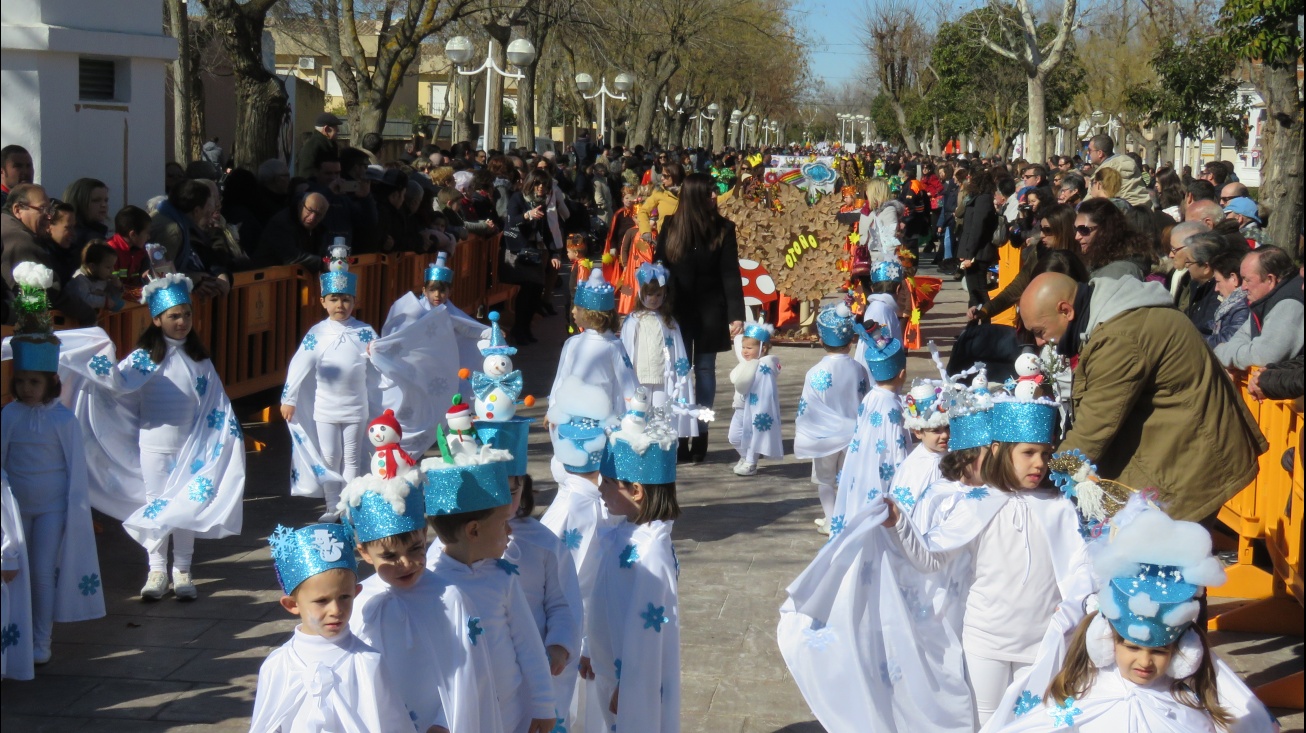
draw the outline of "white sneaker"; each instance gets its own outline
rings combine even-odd
[[[197,598],[198,592],[196,587],[193,581],[191,573],[179,571],[174,569],[172,576],[173,589],[175,595],[178,600],[193,600]]]
[[[815,518],[814,521],[815,525],[819,527],[826,526],[827,522],[826,518]]]
[[[818,533],[825,536],[831,536],[831,531],[828,523],[823,520],[818,520]]]
[[[756,474],[757,467],[757,463],[746,463],[742,461],[734,468],[734,474],[741,476],[751,476]]]
[[[47,664],[52,660],[52,651],[48,648],[33,647],[33,661],[34,665],[39,666]]]
[[[169,581],[167,573],[160,571],[152,571],[148,574],[146,583],[139,592],[143,600],[159,600],[165,595],[169,587]]]

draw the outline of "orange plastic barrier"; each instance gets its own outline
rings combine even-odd
[[[1020,257],[1021,249],[1008,243],[999,248],[998,288],[993,293],[1000,293],[1014,280],[1020,269]],[[1016,308],[1011,308],[991,319],[991,323],[1016,327]]]

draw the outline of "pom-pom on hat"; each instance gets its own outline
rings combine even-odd
[[[506,340],[499,324],[500,314],[496,311],[491,311],[488,316],[491,322],[489,339],[479,342],[478,346],[482,356],[502,355],[511,356],[517,354],[517,349],[509,345]]]
[[[153,279],[144,286],[141,293],[141,303],[147,305],[150,310],[151,317],[157,317],[169,309],[178,305],[191,303],[190,293],[193,288],[193,282],[187,276],[177,273],[171,273]]]
[[[359,543],[365,543],[422,529],[425,525],[423,492],[421,486],[405,477],[382,479],[369,474],[354,479],[344,488],[338,508],[344,521],[350,524]]]
[[[460,514],[503,506],[512,502],[508,481],[511,458],[503,460],[496,456],[483,463],[471,465],[451,465],[439,459],[427,459],[421,464],[425,486],[425,513],[430,516]]]
[[[343,244],[335,244],[330,247],[328,256],[324,259],[326,263],[326,271],[319,276],[322,296],[334,294],[356,297],[358,275],[349,272],[349,247]]]
[[[880,327],[873,333],[868,333],[862,324],[854,323],[854,328],[860,337],[866,344],[864,359],[871,376],[878,382],[887,382],[895,378],[906,367],[906,353],[901,342],[893,336],[887,327]]]
[[[335,523],[312,524],[296,530],[279,524],[269,538],[275,571],[284,594],[289,596],[306,579],[331,569],[345,569],[357,574],[357,563],[354,550],[355,539],[348,526]]]
[[[18,264],[13,270],[14,279],[19,289],[14,305],[16,313],[15,334],[10,343],[13,354],[13,366],[15,370],[57,373],[60,347],[60,341],[54,334],[49,312],[46,290],[54,285],[54,274],[48,267],[30,261]]]
[[[816,320],[820,341],[826,346],[838,348],[845,346],[851,342],[855,335],[853,326],[855,322],[851,309],[843,302],[821,309]]]
[[[454,279],[454,272],[451,268],[447,266],[447,253],[439,252],[435,262],[428,265],[425,271],[425,282],[437,282],[449,284],[453,283]]]
[[[574,304],[578,307],[596,311],[609,311],[615,309],[615,288],[604,279],[602,269],[597,267],[592,269],[587,280],[578,285],[575,293]]]
[[[369,429],[374,426],[383,425],[390,428],[395,431],[397,435],[402,436],[402,429],[392,409],[386,409],[382,414],[371,421],[368,425]]]
[[[769,343],[774,333],[774,326],[761,321],[756,322],[749,322],[745,324],[742,334],[744,338],[749,338],[754,339],[763,344]]]

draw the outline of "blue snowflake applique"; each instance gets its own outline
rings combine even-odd
[[[896,425],[901,425],[903,419],[902,410],[895,408],[888,411],[888,418],[891,424]]]
[[[622,360],[625,366],[629,368],[633,369],[633,364],[628,355],[623,352],[622,355]]]
[[[11,623],[0,630],[0,648],[6,649],[17,644],[22,636],[21,631],[16,623]]]
[[[327,471],[324,465],[318,464],[314,464],[311,468],[314,475],[318,477],[324,476]]]
[[[208,414],[206,419],[208,428],[216,430],[224,428],[226,420],[226,413],[222,410],[215,408]]]
[[[203,458],[197,458],[189,465],[189,472],[193,475],[198,472],[204,467],[205,463]]]
[[[306,437],[301,431],[292,429],[291,433],[292,437],[297,445],[304,446],[306,439]]]
[[[758,394],[754,392],[750,392],[748,396],[748,404],[751,406],[755,406],[759,403],[759,398]]]
[[[496,565],[508,575],[520,575],[519,566],[503,558],[498,558],[496,561]]]
[[[1075,701],[1073,697],[1067,697],[1063,704],[1054,707],[1048,711],[1048,715],[1053,719],[1054,727],[1056,728],[1073,726],[1075,717],[1082,714],[1082,710],[1075,706]]]
[[[1016,716],[1022,716],[1038,707],[1042,703],[1042,698],[1029,690],[1024,690],[1019,697],[1014,705],[1013,712]]]
[[[860,449],[861,442],[860,438],[854,438],[850,443],[848,447],[849,455],[857,453]]]
[[[883,423],[883,414],[878,411],[873,411],[869,418],[870,424],[874,427],[880,427]]]
[[[867,494],[867,502],[872,501],[880,496],[880,490],[877,488],[871,488]]]
[[[619,566],[622,568],[631,568],[640,557],[638,547],[634,544],[628,544],[621,552],[619,556]]]
[[[358,333],[358,338],[361,343],[367,344],[375,339],[375,333],[370,329],[365,328],[360,330]]]
[[[566,547],[571,550],[576,550],[580,548],[582,541],[582,534],[580,530],[573,528],[564,531],[561,539]]]
[[[480,617],[468,617],[467,622],[467,631],[469,640],[473,646],[477,645],[479,636],[485,632],[480,627]]]
[[[243,430],[239,421],[235,417],[234,415],[230,415],[228,422],[228,432],[231,437],[238,439],[242,438],[243,434]]]
[[[195,391],[201,398],[206,394],[208,387],[208,380],[207,376],[201,375],[196,377],[195,382]]]
[[[304,338],[301,345],[301,348],[306,351],[314,351],[317,344],[316,334],[308,333]]]
[[[555,707],[555,722],[554,726],[550,731],[550,733],[568,733],[568,730],[565,725],[565,719],[561,717],[557,717],[557,710]]]
[[[211,454],[210,460],[215,460],[220,457],[223,449],[223,445],[221,441],[215,441]]]
[[[869,385],[867,379],[863,378],[859,380],[858,387],[859,394],[864,396],[869,390]]]
[[[766,432],[770,430],[773,425],[773,417],[768,413],[760,413],[754,417],[752,424],[755,429],[761,432]]]
[[[878,439],[876,443],[876,450],[880,455],[884,454],[887,450],[887,445],[886,441],[882,439]]]
[[[155,520],[163,510],[169,503],[167,499],[157,498],[150,502],[145,508],[143,512],[144,517],[151,520]]]
[[[880,477],[883,481],[887,481],[891,480],[896,469],[894,466],[888,463],[882,463],[879,468],[879,473]]]
[[[289,395],[289,384],[283,385],[283,389],[281,395],[281,399],[284,401]]]
[[[860,418],[864,414],[865,408],[864,402],[858,405],[857,412],[857,416]]]
[[[206,504],[211,501],[215,493],[215,486],[213,481],[206,477],[196,477],[187,485],[188,493],[188,498],[193,502],[201,504]]]
[[[290,478],[292,486],[297,485],[299,480],[299,473],[297,469],[291,468]]]
[[[808,404],[806,400],[800,397],[797,407],[796,417],[802,417],[807,409]]]
[[[812,388],[818,392],[824,392],[832,386],[833,380],[832,372],[822,369],[816,371],[813,375],[810,381]]]
[[[989,491],[983,487],[976,487],[968,490],[965,494],[965,498],[974,500],[978,500],[986,498],[989,496]]]
[[[101,585],[100,577],[95,573],[81,577],[78,588],[83,596],[91,596],[97,594]]]
[[[683,377],[688,375],[690,371],[690,361],[685,357],[680,357],[674,361],[674,369],[677,376]]]
[[[895,501],[906,509],[912,509],[916,503],[916,500],[913,496],[910,488],[906,486],[898,486],[893,488],[892,495]]]
[[[845,515],[841,514],[831,517],[829,525],[831,539],[835,537],[845,529],[846,525]]]
[[[131,363],[131,367],[142,374],[151,374],[156,370],[158,365],[154,363],[150,356],[149,352],[142,349],[137,349],[131,353],[130,357]]]
[[[769,365],[765,364],[761,364],[758,368],[758,372],[763,375],[771,375],[774,371]]]
[[[811,627],[803,629],[804,642],[806,646],[816,651],[822,651],[830,647],[837,641],[837,637],[833,630],[828,627],[814,620]]]
[[[88,362],[88,367],[99,376],[107,376],[111,371],[113,364],[107,356],[102,354],[94,357]]]
[[[900,435],[896,438],[895,443],[899,449],[906,449],[906,439],[904,435]]]
[[[662,626],[670,623],[670,619],[664,615],[665,611],[665,607],[654,606],[653,602],[649,602],[646,610],[639,614],[644,621],[644,629],[653,629],[655,632],[660,633]]]
[[[666,336],[664,339],[664,346],[669,349],[674,348],[674,339],[670,336]]]

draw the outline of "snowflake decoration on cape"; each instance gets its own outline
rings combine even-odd
[[[213,481],[206,477],[197,477],[190,482],[187,487],[188,491],[188,498],[193,502],[201,504],[206,504],[210,502],[215,493],[215,486]]]
[[[869,418],[870,424],[874,427],[880,427],[883,423],[883,414],[878,411],[873,411]]]
[[[78,586],[83,596],[91,596],[97,594],[101,585],[101,581],[98,574],[92,573],[81,578]]]
[[[887,442],[882,439],[878,439],[876,443],[876,452],[882,455],[887,451]]]
[[[758,372],[763,375],[770,375],[773,373],[773,369],[769,365],[765,364],[761,364],[758,368]]]
[[[812,388],[818,392],[824,392],[832,386],[833,380],[833,376],[831,372],[822,369],[815,372],[810,381]]]
[[[910,488],[906,486],[898,486],[893,488],[892,496],[897,503],[909,510],[915,507],[916,500],[913,496]]]
[[[89,361],[88,366],[95,373],[100,376],[107,376],[110,372],[112,368],[112,363],[107,356],[102,354],[96,356]]]
[[[812,627],[803,630],[804,643],[807,647],[817,651],[822,651],[828,648],[837,642],[837,637],[834,631],[827,626],[817,626],[815,620]]]
[[[906,439],[904,435],[900,435],[896,438],[895,443],[899,449],[906,449]]]
[[[283,389],[281,394],[281,398],[284,402],[285,398],[289,396],[289,385],[283,385]]]
[[[1041,704],[1042,698],[1029,690],[1024,690],[1019,697],[1014,705],[1013,712],[1016,716],[1021,716],[1033,710]]]
[[[965,498],[975,500],[980,500],[989,497],[989,491],[983,487],[976,487],[968,490],[965,494]]]
[[[196,377],[195,382],[195,391],[201,398],[206,394],[208,387],[208,380],[207,376],[201,375]]]
[[[846,527],[846,520],[844,514],[832,516],[829,523],[830,535],[832,539],[842,532]]]
[[[669,349],[674,348],[674,339],[670,336],[666,336],[664,339],[664,346]]]
[[[228,432],[230,436],[237,439],[241,439],[243,436],[243,430],[239,422],[234,415],[230,415],[228,423]]]
[[[756,406],[759,402],[759,398],[758,394],[754,392],[750,392],[748,396],[748,404],[751,406]]]
[[[618,658],[614,660],[614,666],[616,679],[620,680],[622,671],[622,660]]]
[[[469,642],[474,646],[477,646],[479,636],[485,632],[480,627],[480,617],[468,617],[467,624]]]
[[[848,447],[849,455],[857,453],[860,449],[861,442],[860,438],[854,438],[850,443]]]
[[[753,420],[753,427],[760,432],[766,432],[770,430],[773,424],[773,417],[768,413],[759,413]]]
[[[580,548],[582,541],[582,534],[579,529],[572,528],[564,531],[561,539],[566,547],[571,550],[576,550]]]
[[[864,402],[858,405],[857,411],[857,415],[859,418],[863,416],[865,409]]]
[[[806,411],[808,404],[806,400],[800,397],[797,407],[796,417],[802,417]]]
[[[301,348],[306,351],[313,351],[317,344],[317,338],[315,334],[309,333],[304,338],[301,345]]]
[[[206,419],[208,428],[216,430],[225,427],[226,413],[222,410],[215,408],[208,414]]]
[[[646,610],[639,615],[644,621],[644,629],[653,629],[655,632],[660,633],[662,626],[670,623],[670,619],[664,615],[665,610],[665,606],[656,606],[651,602],[649,602]]]
[[[210,460],[215,460],[220,457],[223,449],[223,445],[221,441],[215,441],[212,451],[211,455]]]
[[[871,488],[867,494],[867,502],[872,501],[880,496],[880,490],[876,488]]]
[[[297,485],[299,480],[299,473],[297,469],[291,468],[290,478],[292,486]]]
[[[628,355],[623,352],[622,355],[622,360],[624,364],[627,368],[634,369],[633,364]]]
[[[892,464],[886,463],[881,463],[879,470],[880,478],[884,481],[888,481],[892,479],[896,469]]]
[[[894,425],[901,425],[903,420],[903,415],[901,409],[894,408],[888,411],[888,416],[889,422]]]
[[[621,552],[619,556],[619,564],[621,568],[631,568],[640,557],[636,544],[628,544]]]
[[[306,436],[299,430],[292,430],[291,435],[297,445],[303,446],[306,440]]]
[[[11,623],[3,628],[0,632],[0,648],[6,649],[17,644],[22,635],[20,630],[16,623]]]
[[[158,498],[150,502],[143,511],[143,516],[150,520],[155,520],[163,510],[169,503],[167,499]]]
[[[1082,710],[1075,706],[1075,701],[1073,697],[1068,697],[1063,704],[1054,707],[1048,711],[1048,715],[1053,719],[1054,728],[1069,727],[1073,726],[1075,717],[1082,714]]]
[[[193,475],[197,473],[204,467],[205,463],[203,458],[197,458],[189,465],[189,472]]]
[[[158,365],[154,363],[150,356],[149,352],[142,349],[137,349],[130,354],[131,367],[142,374],[151,374],[156,370]]]
[[[859,394],[864,396],[869,390],[869,386],[868,382],[865,378],[861,378],[863,379],[859,380],[858,387]]]
[[[314,475],[318,477],[322,477],[326,474],[327,470],[323,465],[319,464],[315,464],[311,467]]]
[[[674,361],[674,369],[677,376],[684,377],[688,375],[690,371],[690,365],[689,360],[685,357],[680,357]]]
[[[496,561],[496,565],[508,575],[520,575],[519,566],[503,558],[498,558]]]
[[[375,338],[374,332],[370,329],[360,329],[358,336],[359,342],[366,344],[373,341]]]

